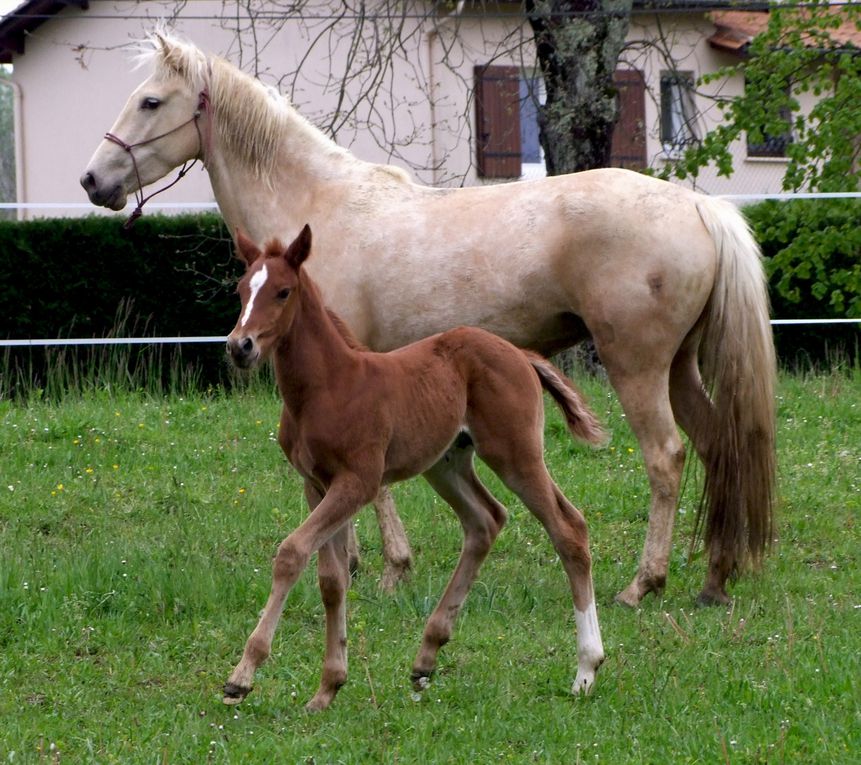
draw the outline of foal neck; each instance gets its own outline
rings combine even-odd
[[[325,307],[319,289],[303,268],[299,275],[299,284],[295,291],[295,302],[294,313],[289,328],[279,343],[275,356],[275,366],[279,387],[286,404],[293,409],[309,397],[326,389],[326,384],[338,375],[350,373],[364,349],[341,320]]]

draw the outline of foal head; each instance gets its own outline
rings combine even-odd
[[[299,283],[299,268],[311,252],[311,229],[307,224],[287,249],[279,241],[271,241],[263,252],[240,232],[237,236],[238,256],[246,263],[246,271],[238,286],[241,303],[241,313],[236,325],[227,340],[227,350],[235,365],[241,368],[252,368],[268,357],[273,349],[289,329],[296,307],[295,291]]]

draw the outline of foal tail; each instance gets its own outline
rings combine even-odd
[[[707,426],[707,450],[704,459],[706,473],[703,500],[705,520],[701,511],[697,520],[697,537],[703,533],[713,563],[719,559],[725,575],[736,573],[749,557],[756,566],[771,543],[775,485],[775,412],[774,393],[776,366],[766,281],[757,245],[743,216],[730,202],[705,197],[697,202],[698,213],[713,239],[718,256],[715,284],[703,317],[704,333],[700,351],[703,380],[714,404]]]
[[[553,398],[564,414],[570,431],[575,437],[594,445],[601,445],[607,442],[607,433],[594,414],[587,405],[582,395],[568,378],[556,367],[541,355],[528,351],[524,351],[528,360],[537,374],[542,386]]]

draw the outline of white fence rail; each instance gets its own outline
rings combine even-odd
[[[96,338],[47,338],[25,339],[0,339],[0,347],[63,347],[86,346],[133,345],[190,344],[206,344],[225,343],[228,336],[174,336],[170,337]],[[861,324],[861,318],[838,318],[834,319],[775,319],[770,321],[771,325],[823,325],[846,324]]]

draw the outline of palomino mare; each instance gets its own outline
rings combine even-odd
[[[649,524],[639,570],[617,599],[631,605],[664,588],[685,451],[676,423],[684,429],[705,466],[704,527],[710,563],[700,602],[727,602],[726,580],[749,559],[758,562],[770,542],[775,472],[774,397],[775,362],[764,276],[757,247],[741,214],[732,205],[650,177],[618,169],[597,170],[521,183],[439,190],[416,185],[399,169],[360,161],[314,128],[281,97],[227,63],[175,38],[152,36],[154,73],[134,91],[111,131],[129,144],[103,141],[80,180],[94,203],[121,210],[129,194],[193,157],[202,158],[229,230],[241,227],[255,241],[292,238],[306,221],[312,224],[321,253],[308,265],[328,304],[346,319],[361,341],[378,351],[395,348],[459,324],[480,326],[518,345],[549,355],[591,335],[643,453],[651,489]]]
[[[347,678],[346,592],[349,581],[346,532],[351,518],[386,484],[421,474],[458,515],[465,535],[461,555],[444,594],[427,623],[411,675],[417,690],[425,687],[435,667],[438,651],[449,639],[460,608],[506,518],[506,512],[479,480],[472,465],[475,452],[543,523],[567,572],[575,606],[578,670],[571,692],[589,692],[604,656],[594,599],[586,521],[551,480],[543,460],[543,386],[563,410],[572,434],[590,443],[600,443],[605,433],[572,385],[548,361],[477,328],[457,328],[388,353],[372,353],[349,336],[349,330],[327,310],[313,281],[302,266],[311,251],[311,229],[306,225],[288,249],[273,241],[263,254],[240,233],[237,247],[248,268],[239,286],[242,310],[227,347],[236,365],[249,368],[272,355],[283,402],[279,441],[290,462],[303,476],[311,514],[280,545],[273,566],[272,590],[258,624],[248,640],[242,658],[225,686],[224,703],[238,703],[250,692],[255,671],[270,653],[272,638],[289,591],[317,549],[319,586],[326,613],[326,647],[319,689],[307,706],[315,710],[327,707]]]

